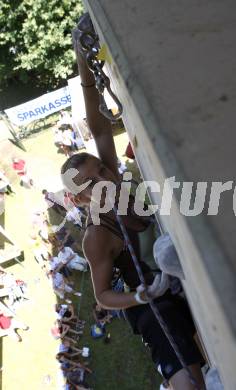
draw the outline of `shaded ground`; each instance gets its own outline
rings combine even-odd
[[[10,268],[17,276],[27,281],[32,299],[21,307],[19,314],[30,327],[30,331],[21,333],[23,337],[23,343],[18,343],[4,337],[2,351],[3,356],[2,389],[7,390],[30,390],[57,389],[57,377],[58,367],[54,358],[57,350],[57,342],[50,336],[50,329],[54,320],[53,305],[56,300],[49,282],[34,260],[29,245],[30,222],[33,210],[41,208],[42,202],[41,190],[43,185],[57,186],[53,174],[58,172],[59,168],[66,158],[62,154],[57,154],[53,144],[52,130],[47,130],[23,142],[27,150],[26,155],[22,151],[17,152],[28,161],[36,186],[35,190],[27,190],[20,187],[15,180],[13,186],[17,194],[7,198],[7,204],[5,218],[5,224],[9,231],[14,237],[18,244],[25,252],[25,259],[23,267],[17,264]],[[79,346],[89,346],[91,350],[91,368],[95,371],[90,381],[94,390],[124,390],[149,390],[158,388],[158,377],[152,365],[149,352],[142,343],[140,338],[133,335],[127,323],[122,320],[116,320],[107,328],[111,335],[111,344],[104,344],[103,339],[93,340],[90,336],[90,327],[93,323],[91,307],[94,301],[89,272],[86,274],[82,285],[81,276],[78,272],[74,277],[78,290],[82,290],[83,295],[79,302],[79,298],[74,299],[74,303],[80,311],[80,317],[88,322]],[[123,155],[127,142],[127,135],[120,130],[115,138],[119,156]],[[80,242],[82,236],[74,231],[75,238]],[[46,175],[45,183],[41,178]]]

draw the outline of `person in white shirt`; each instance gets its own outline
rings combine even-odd
[[[87,271],[87,266],[88,264],[86,260],[82,257],[81,257],[76,253],[69,247],[65,247],[61,246],[59,248],[58,258],[61,262],[63,265],[67,265],[70,269],[73,269],[81,271]]]
[[[67,111],[63,111],[63,110],[59,113],[60,115],[58,123],[59,126],[68,125],[72,123],[72,120],[70,115]]]
[[[79,326],[81,322],[75,314],[74,308],[72,304],[56,304],[55,306],[56,318],[61,321],[66,322],[74,322],[79,324],[77,324],[79,328]]]
[[[72,144],[72,138],[73,134],[71,128],[67,128],[69,129],[63,130],[62,137],[62,141],[63,145],[67,146],[71,146]]]
[[[70,156],[74,153],[72,152],[73,142],[73,130],[71,126],[69,124],[64,130],[63,128],[62,137],[62,145],[63,151],[66,156]]]
[[[69,281],[68,277],[71,276],[71,272],[67,266],[61,263],[61,260],[56,256],[52,257],[51,255],[49,258],[49,270],[52,271],[59,272],[64,276],[65,282],[69,284]]]
[[[59,259],[57,258],[59,257],[53,256],[55,257],[50,257],[49,260],[49,269],[53,271],[55,271],[58,266],[62,264],[61,263]]]
[[[72,287],[65,283],[65,281],[62,274],[58,272],[52,270],[50,271],[49,272],[49,276],[51,276],[52,280],[52,284],[54,291],[58,297],[59,296],[62,299],[64,299],[65,293],[70,293],[76,296],[81,296],[81,294],[80,292],[76,292]]]
[[[68,309],[68,304],[60,304],[62,305],[56,304],[55,310],[56,314],[56,319],[58,320],[62,320],[64,316],[64,315]]]
[[[43,189],[42,192],[43,195],[48,207],[46,208],[53,208],[56,212],[60,214],[65,212],[65,208],[64,207],[62,203],[61,205],[60,199],[57,198],[54,192],[50,192],[45,189]]]
[[[78,225],[81,229],[82,227],[82,214],[80,210],[76,207],[75,206],[71,208],[67,211],[66,217],[68,221],[73,223],[74,225]]]
[[[63,139],[62,134],[62,130],[60,130],[57,126],[54,130],[54,143],[56,147],[60,149],[62,147]]]
[[[15,303],[20,301],[21,300],[25,299],[29,299],[26,295],[26,290],[24,286],[26,286],[26,285],[23,281],[21,282],[25,284],[24,285],[19,283],[19,281],[17,282],[16,278],[12,273],[6,272],[1,266],[0,269],[0,297],[7,297],[8,301],[7,304],[12,308]]]
[[[15,298],[15,293],[16,283],[14,275],[5,271],[1,267],[0,272],[0,297],[8,297],[8,305],[11,306],[13,305]]]

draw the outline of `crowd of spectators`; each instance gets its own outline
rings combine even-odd
[[[86,323],[75,314],[74,306],[70,304],[61,303],[63,304],[55,304],[55,310],[56,320],[53,327],[51,329],[51,333],[54,338],[61,341],[60,342],[56,356],[60,369],[60,375],[62,388],[70,390],[88,389],[90,387],[86,382],[87,375],[92,373],[92,370],[88,367],[89,365],[88,359],[90,355],[90,351],[88,347],[79,347],[80,338],[82,337],[84,329]]]
[[[89,348],[85,347],[80,348],[78,344],[83,333],[85,322],[76,315],[72,299],[77,300],[81,299],[81,292],[75,288],[72,278],[78,272],[86,273],[88,270],[88,263],[77,251],[76,243],[72,236],[71,231],[64,226],[60,227],[51,225],[45,212],[37,210],[33,216],[32,225],[31,243],[35,259],[44,272],[45,276],[49,279],[52,288],[57,297],[59,303],[55,304],[55,314],[56,318],[51,330],[53,338],[60,341],[56,358],[59,364],[60,374],[60,389],[77,390],[87,389],[90,387],[86,383],[86,377],[93,372],[88,366]],[[69,208],[69,202],[62,203],[64,206],[57,208],[58,204],[54,194],[45,190],[43,193],[48,206],[63,216],[72,211],[73,218],[66,218],[73,222],[76,228],[80,231],[82,227],[82,222],[86,216],[85,211],[73,210],[73,207]]]
[[[82,292],[77,290],[72,279],[76,272],[88,272],[88,262],[78,253],[78,249],[70,230],[63,226],[53,226],[49,220],[49,215],[42,210],[36,210],[33,215],[29,244],[34,258],[49,281],[54,292],[59,302],[55,307],[56,318],[51,330],[52,336],[60,342],[56,356],[63,379],[61,388],[68,390],[80,390],[90,388],[86,383],[86,377],[92,373],[86,360],[90,355],[89,347],[79,347],[79,343],[83,334],[85,322],[76,315],[74,306],[71,302],[81,299]],[[27,295],[27,286],[25,282],[17,278],[11,273],[0,267],[0,299],[3,303],[0,307],[0,335],[13,337],[16,341],[22,341],[22,337],[17,333],[17,329],[27,330],[30,328],[16,317],[16,311],[19,304],[24,301],[29,299]],[[65,192],[63,201],[61,203],[54,192],[43,189],[42,193],[48,209],[52,210],[64,217],[66,221],[74,225],[74,229],[83,230],[86,217],[86,210],[71,203],[69,196]],[[81,148],[81,136],[73,130],[70,117],[66,112],[62,112],[55,134],[55,143],[63,152],[67,156]],[[105,327],[117,315],[101,308],[97,303],[91,308],[95,324],[90,328],[93,337],[92,327],[94,326],[102,330],[102,336],[104,336],[104,342],[110,342],[110,333],[105,334]],[[13,157],[11,166],[19,179],[19,184],[26,188],[32,188],[34,184],[24,159]],[[3,170],[0,174],[0,193],[10,195],[15,193],[9,180]],[[83,119],[83,137],[87,141],[91,138],[91,134],[88,130],[86,123]],[[127,168],[119,161],[120,173]]]

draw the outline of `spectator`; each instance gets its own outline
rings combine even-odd
[[[70,270],[67,266],[63,265],[57,256],[50,256],[49,259],[49,269],[53,271],[59,272],[64,276],[66,284],[70,284],[69,280],[67,278],[71,275],[71,271]]]
[[[63,320],[71,321],[75,320],[77,323],[78,318],[75,314],[73,305],[69,304],[70,305],[64,304],[56,304],[55,306],[55,310],[57,314],[57,319],[59,320]]]
[[[68,330],[68,332],[76,335],[80,335],[84,332],[81,329],[79,330],[73,328],[73,326],[76,324],[65,324],[62,319],[60,320],[58,319],[57,321],[59,326],[63,326],[65,330],[65,326]]]
[[[77,367],[79,368],[74,368],[68,371],[68,372],[66,376],[68,382],[73,386],[72,388],[76,390],[91,390],[87,384],[85,382],[85,372],[88,368],[86,366],[86,369],[83,367]],[[90,373],[93,371],[89,370],[89,374]]]
[[[63,226],[60,230],[56,232],[56,238],[57,238],[59,242],[58,243],[58,251],[60,251],[59,247],[65,246],[67,247],[71,247],[76,245],[74,240],[69,229],[67,229]]]
[[[73,128],[72,133],[72,141],[73,147],[77,150],[78,150],[85,147],[85,146],[82,139],[80,134],[78,130],[75,128]]]
[[[70,114],[66,111],[61,110],[59,114],[59,118],[58,125],[61,126],[67,125],[71,125],[71,118]]]
[[[30,177],[27,172],[26,164],[24,160],[23,159],[13,158],[13,162],[12,166],[14,170],[15,170],[18,176],[20,176],[20,185],[26,187],[24,188],[29,188],[33,186],[33,181]]]
[[[0,337],[7,336],[9,336],[16,340],[16,341],[21,342],[22,340],[21,336],[17,334],[17,329],[29,330],[28,329],[30,328],[28,326],[13,317],[8,316],[3,313],[4,312],[0,310]]]
[[[70,125],[68,125],[63,129],[62,136],[62,147],[65,155],[67,156],[71,156],[73,154],[72,151],[74,138],[73,140],[73,131]]]
[[[76,292],[72,287],[65,283],[65,281],[62,274],[51,270],[48,274],[51,278],[54,291],[61,299],[65,299],[64,298],[65,293],[70,293],[75,295],[76,296],[81,296],[81,294],[80,292]]]
[[[58,249],[60,250],[58,254],[58,257],[61,263],[72,269],[85,272],[87,269],[88,264],[86,260],[82,257],[81,257],[76,253],[69,247],[65,247],[61,245]]]
[[[18,301],[22,299],[24,299],[29,300],[29,299],[27,295],[27,286],[26,282],[20,279],[16,279],[15,281],[16,285],[15,294],[17,302]]]
[[[59,339],[59,338],[63,339],[66,335],[67,338],[68,336],[69,341],[73,340],[74,343],[74,339],[73,339],[67,335],[70,333],[74,334],[78,336],[82,334],[82,332],[81,331],[77,331],[73,329],[67,324],[63,324],[61,321],[57,320],[56,320],[53,327],[51,329],[51,333],[55,339]]]
[[[103,325],[106,323],[110,323],[112,318],[113,318],[112,314],[110,314],[108,310],[102,308],[99,304],[95,303],[94,302],[93,309],[93,316],[96,322],[96,324],[100,324]]]
[[[71,232],[63,226],[61,229],[56,232],[56,236],[59,241],[60,241],[60,245],[66,245],[70,246],[73,245],[74,241],[72,237],[71,236]]]
[[[0,193],[6,193],[8,195],[14,194],[15,193],[12,189],[10,185],[10,183],[6,176],[5,177],[5,172],[3,171],[1,172],[0,170]]]
[[[58,323],[58,321],[55,321],[54,325],[51,329],[51,333],[54,338],[54,339],[58,340],[56,339],[66,340],[72,343],[76,343],[76,340],[75,340],[67,335],[69,328],[68,326],[64,324]]]
[[[45,213],[41,210],[37,210],[33,213],[32,218],[32,226],[34,231],[37,230],[37,231],[42,228],[46,219],[46,217]]]
[[[15,298],[15,288],[16,284],[15,282],[15,278],[13,275],[13,274],[6,272],[2,267],[0,270],[0,287],[1,285],[0,292],[0,297],[7,297],[8,299],[8,305],[11,306],[13,305]]]
[[[60,346],[59,344],[59,349],[58,353],[64,353],[64,356],[67,357],[72,357],[80,355],[83,353],[83,350],[77,348],[73,345],[72,345],[71,341],[64,339],[62,339],[61,342]]]
[[[55,310],[57,314],[57,319],[62,321],[65,322],[75,322],[77,327],[81,329],[84,328],[85,322],[86,321],[79,320],[78,316],[75,315],[74,309],[73,305],[69,304],[70,305],[64,304],[56,304],[55,306]]]
[[[68,359],[63,352],[56,354],[56,358],[60,363],[65,362],[67,362],[69,364],[70,368],[81,368],[86,371],[90,373],[92,373],[92,371],[84,364],[78,361],[73,361],[72,359]]]
[[[45,219],[42,223],[42,224],[38,233],[39,233],[39,235],[42,239],[44,242],[49,243],[49,235],[54,233],[54,231],[51,224]]]
[[[70,192],[66,192],[65,190],[64,195],[64,201],[63,199],[64,206],[68,211],[74,207],[74,206],[80,211],[81,215],[85,218],[87,217],[87,212],[85,208],[80,206],[80,207],[76,204],[73,198],[73,196]]]
[[[56,127],[54,130],[54,144],[60,151],[62,148],[62,140],[63,142],[62,130],[60,128]]]
[[[56,358],[60,364],[60,368],[62,372],[63,376],[63,377],[67,379],[66,386],[66,390],[69,389],[81,389],[81,387],[73,384],[73,386],[69,380],[70,376],[69,375],[73,372],[75,373],[76,383],[78,382],[80,383],[83,381],[84,377],[85,370],[82,368],[81,364],[74,362],[70,361],[63,353],[57,353]]]
[[[49,241],[53,248],[57,248],[60,243],[58,239],[57,238],[56,234],[54,233],[50,233],[48,237]]]
[[[31,235],[31,240],[30,244],[34,255],[34,257],[39,265],[42,269],[46,270],[46,266],[45,261],[47,261],[50,255],[49,251],[46,245],[42,242],[41,238],[34,235],[32,237]]]
[[[55,195],[55,193],[47,191],[48,190],[44,189],[43,188],[42,193],[44,196],[44,198],[48,206],[48,208],[52,208],[55,211],[60,214],[65,212],[65,208],[61,205]]]
[[[72,223],[80,228],[82,228],[82,217],[83,215],[79,208],[78,208],[74,206],[67,211],[66,215],[66,219],[70,222],[72,222]]]
[[[2,286],[0,289],[0,297],[7,297],[9,306],[13,307],[15,303],[20,301],[22,299],[29,299],[26,295],[26,285],[23,281],[19,280],[16,280],[14,275],[11,273],[6,272],[1,266],[0,271],[0,285]]]
[[[68,210],[74,206],[75,206],[75,204],[73,200],[73,198],[70,193],[71,192],[66,192],[65,190],[64,195],[63,201],[65,209]]]

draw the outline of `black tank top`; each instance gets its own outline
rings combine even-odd
[[[105,214],[101,214],[100,217],[101,221],[99,226],[106,228],[111,232],[121,239],[124,243],[123,248],[119,255],[114,261],[114,266],[120,270],[123,279],[127,286],[129,286],[131,290],[135,290],[138,285],[140,285],[140,280],[132,259],[131,255],[128,248],[126,247],[123,235],[120,227],[117,221]],[[128,216],[121,217],[126,227],[129,238],[131,242],[145,278],[147,284],[152,283],[153,279],[152,272],[150,268],[147,264],[140,260],[140,249],[138,233],[145,230],[150,223],[151,222],[147,220],[132,214],[131,208],[129,206]],[[87,224],[86,229],[93,224],[90,217]],[[134,225],[134,228],[131,228],[131,225]]]

